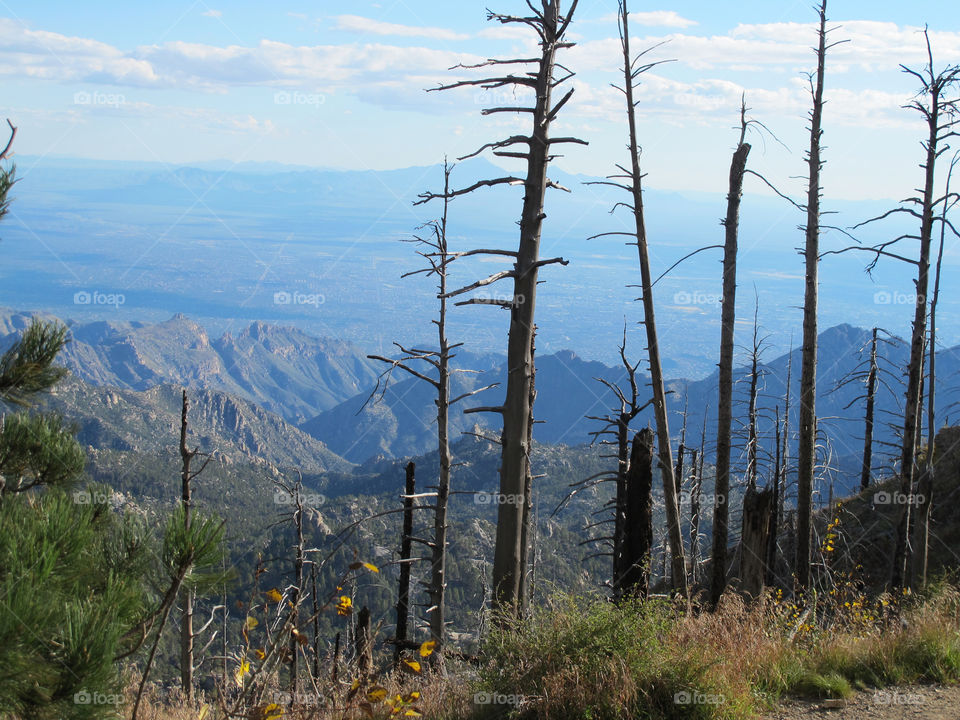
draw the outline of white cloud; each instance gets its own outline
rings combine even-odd
[[[412,26],[383,22],[355,15],[339,15],[334,29],[346,32],[378,35],[379,36],[420,37],[441,40],[461,40],[470,37],[444,28]]]
[[[638,12],[631,12],[629,17],[630,23],[652,27],[670,27],[685,28],[697,25],[696,21],[685,18],[681,16],[675,11],[662,11]]]

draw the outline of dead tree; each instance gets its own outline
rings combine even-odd
[[[694,471],[694,479],[690,493],[690,554],[689,567],[690,583],[695,586],[699,580],[699,573],[700,543],[699,532],[701,508],[701,498],[706,438],[706,429],[709,406],[707,406],[704,411],[701,439],[699,451],[694,451],[692,464]]]
[[[911,264],[917,268],[915,313],[913,319],[900,455],[900,491],[902,497],[913,499],[918,470],[917,463],[917,448],[922,416],[923,369],[927,336],[927,309],[931,252],[934,227],[939,222],[956,235],[956,230],[946,217],[938,215],[942,207],[950,202],[950,196],[936,196],[936,161],[949,147],[949,139],[958,135],[957,124],[960,120],[960,99],[956,95],[960,79],[960,66],[950,65],[938,73],[935,69],[929,35],[925,29],[928,65],[919,72],[901,65],[902,70],[920,83],[918,95],[906,107],[920,113],[927,125],[927,137],[921,144],[924,150],[924,183],[919,195],[908,198],[902,205],[861,223],[856,228],[902,213],[920,222],[919,234],[905,233],[891,240],[869,247],[858,245],[835,251],[861,250],[874,255],[867,268],[870,273],[882,256]],[[908,586],[911,580],[910,544],[911,503],[907,502],[903,507],[896,534],[890,585],[893,590]],[[919,246],[916,259],[895,251],[902,240],[914,240]]]
[[[639,63],[647,50],[634,57],[630,45],[628,10],[626,0],[619,2],[620,35],[623,58],[624,87],[614,86],[625,95],[629,137],[630,167],[617,165],[620,174],[610,176],[601,183],[625,190],[631,197],[630,203],[617,203],[632,211],[635,229],[629,233],[605,233],[593,237],[609,235],[627,235],[633,238],[638,249],[645,330],[657,434],[657,446],[661,479],[663,483],[667,531],[671,560],[672,585],[674,593],[688,598],[685,555],[682,536],[667,409],[653,295],[653,287],[645,222],[640,151],[637,128],[635,92],[639,76],[659,63]]]
[[[447,236],[451,167],[445,161],[444,174],[443,212],[440,219],[423,226],[431,231],[426,237],[415,236],[413,241],[425,249],[416,252],[428,262],[427,267],[404,274],[403,278],[420,274],[437,277],[438,317],[431,322],[436,326],[438,335],[438,349],[407,348],[395,342],[402,355],[398,360],[370,354],[369,358],[388,364],[389,368],[381,375],[368,401],[380,393],[385,393],[394,370],[399,369],[432,386],[436,392],[437,422],[437,442],[439,461],[439,474],[436,492],[420,495],[434,498],[434,534],[429,546],[431,550],[431,578],[429,586],[430,603],[428,610],[431,639],[437,644],[430,660],[433,664],[442,662],[445,621],[445,608],[447,529],[447,518],[452,462],[449,439],[449,409],[456,403],[498,385],[496,383],[467,392],[457,397],[450,398],[451,377],[454,373],[466,371],[451,368],[450,363],[457,355],[453,352],[464,343],[450,344],[447,334],[448,299],[456,293],[448,292],[448,267],[459,255],[448,251]],[[415,368],[413,363],[425,363],[429,368],[422,371]]]
[[[646,598],[649,590],[651,553],[653,540],[652,519],[652,473],[654,434],[648,427],[634,435],[627,481],[626,513],[622,563],[623,567],[622,594],[628,597]]]
[[[740,138],[731,161],[726,217],[722,222],[725,229],[725,238],[723,264],[723,298],[721,312],[721,335],[718,383],[718,412],[711,564],[710,605],[716,609],[727,583],[727,559],[729,536],[729,508],[732,417],[734,339],[735,331],[739,216],[746,165],[751,146],[745,142],[747,127],[745,103],[741,103]]]
[[[947,216],[951,208],[960,202],[960,197],[951,194],[950,188],[953,172],[960,158],[960,150],[953,155],[947,175],[944,197],[940,218],[940,237],[934,276],[934,291],[930,301],[928,355],[927,392],[927,427],[928,433],[926,459],[918,484],[917,503],[917,519],[913,544],[919,561],[919,566],[914,565],[922,587],[926,586],[927,580],[929,537],[929,522],[932,502],[935,461],[934,457],[936,430],[935,396],[936,392],[936,314],[940,291],[942,265],[947,225]]]
[[[469,187],[440,194],[422,193],[419,204],[440,197],[450,199],[481,188],[503,185],[523,185],[524,194],[518,250],[472,250],[459,255],[493,254],[515,258],[514,266],[447,294],[451,298],[506,279],[513,280],[513,296],[510,300],[473,298],[462,304],[484,304],[507,308],[510,312],[507,358],[508,376],[504,403],[497,407],[473,408],[473,412],[485,411],[499,413],[504,421],[501,439],[500,497],[512,501],[499,503],[493,574],[493,609],[502,620],[521,613],[520,594],[523,554],[525,504],[517,501],[523,494],[529,461],[528,428],[532,420],[530,384],[533,372],[532,343],[539,269],[554,263],[568,264],[562,258],[540,259],[540,245],[546,188],[563,188],[547,178],[547,169],[560,143],[587,144],[578,138],[550,138],[551,124],[573,95],[572,89],[554,103],[553,91],[575,75],[556,61],[558,52],[573,45],[564,39],[579,0],[573,0],[565,15],[561,10],[561,0],[541,0],[539,9],[528,1],[532,16],[514,16],[488,12],[488,18],[504,25],[524,25],[536,32],[540,42],[540,57],[486,61],[474,66],[457,66],[466,70],[493,68],[496,72],[513,65],[528,68],[523,74],[505,70],[491,77],[463,80],[435,88],[439,90],[477,86],[490,91],[508,88],[531,94],[530,105],[488,108],[482,113],[528,113],[532,118],[530,135],[516,135],[486,145],[461,159],[476,156],[489,148],[498,157],[521,159],[526,163],[526,177],[507,176],[480,181]]]
[[[805,284],[801,365],[798,458],[797,543],[795,561],[795,573],[797,585],[806,589],[810,583],[811,542],[812,530],[812,496],[815,473],[817,441],[816,393],[819,275],[821,220],[821,187],[824,90],[827,50],[834,45],[827,43],[827,0],[822,0],[819,10],[819,21],[816,74],[810,76],[812,107],[810,115],[810,144],[806,159],[808,165],[804,260],[805,264]]]
[[[192,522],[192,495],[191,482],[204,471],[211,458],[208,455],[199,470],[191,471],[191,463],[198,454],[199,448],[189,449],[187,444],[188,416],[189,403],[186,390],[182,390],[181,422],[179,448],[181,459],[181,504],[183,509],[184,527],[188,535]],[[195,667],[194,652],[194,642],[197,635],[193,628],[194,606],[194,590],[189,587],[183,590],[180,635],[180,664],[182,688],[188,703],[193,703],[194,671]]]
[[[870,484],[872,472],[872,459],[875,406],[875,400],[878,374],[877,357],[878,328],[874,327],[872,333],[869,370],[867,380],[867,398],[865,412],[865,424],[864,445],[861,472],[861,491],[866,491]]]
[[[743,520],[741,537],[740,592],[750,600],[756,600],[762,595],[766,574],[765,570],[767,550],[769,539],[769,528],[773,496],[772,489],[758,490],[755,486],[747,488],[743,505]]]
[[[398,597],[396,608],[396,624],[394,654],[394,666],[399,667],[404,646],[407,640],[409,615],[409,597],[411,566],[411,559],[413,528],[413,506],[415,494],[415,463],[411,461],[406,466],[405,492],[403,498],[403,521],[401,543]]]

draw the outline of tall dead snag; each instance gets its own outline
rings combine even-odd
[[[409,615],[409,598],[413,525],[413,507],[415,491],[415,463],[411,461],[406,467],[405,492],[403,498],[403,519],[401,543],[398,597],[396,608],[396,623],[394,657],[393,662],[395,667],[399,667],[403,649],[407,639]]]
[[[623,544],[621,594],[628,597],[646,598],[649,590],[650,566],[653,540],[652,521],[652,470],[654,435],[648,427],[635,434],[632,446],[627,482],[625,530]]]
[[[737,265],[739,217],[746,163],[751,147],[745,140],[747,126],[745,105],[741,103],[741,119],[740,138],[731,160],[726,218],[721,222],[725,229],[725,238],[723,264],[723,298],[721,312],[721,336],[718,378],[718,415],[711,567],[710,604],[716,609],[727,582],[727,559],[729,536],[729,508],[732,417],[734,337],[736,314]]]
[[[796,582],[801,589],[810,585],[812,510],[812,496],[815,472],[817,439],[816,390],[820,239],[822,148],[822,122],[826,56],[829,46],[827,42],[827,0],[822,0],[819,10],[819,21],[816,74],[810,77],[812,108],[810,115],[810,146],[807,154],[808,174],[804,255],[805,261],[805,283],[801,364],[798,457],[797,546],[795,560]]]
[[[875,400],[878,375],[877,356],[878,328],[873,327],[872,334],[870,357],[866,391],[867,395],[865,414],[865,422],[864,445],[861,472],[861,491],[866,491],[870,484],[872,473],[872,461],[873,439],[875,408]]]
[[[930,304],[929,321],[927,401],[927,427],[928,433],[926,459],[918,484],[917,503],[917,518],[913,543],[919,564],[914,564],[914,568],[919,577],[921,587],[926,586],[927,581],[930,513],[932,506],[934,471],[934,458],[936,430],[935,398],[936,392],[936,315],[939,298],[942,264],[946,233],[948,211],[960,201],[956,195],[951,195],[950,187],[953,172],[960,158],[960,150],[953,155],[947,176],[944,199],[940,216],[940,236],[934,278],[934,289]]]
[[[439,473],[436,492],[426,493],[419,497],[434,497],[434,536],[429,545],[431,552],[431,577],[429,585],[430,604],[428,610],[431,638],[436,644],[430,664],[442,663],[445,621],[445,577],[447,538],[447,513],[449,497],[452,459],[449,444],[449,410],[454,404],[497,385],[493,384],[450,398],[451,374],[464,371],[450,368],[450,361],[456,357],[454,352],[462,343],[450,344],[446,333],[449,298],[456,293],[448,293],[448,267],[460,254],[448,252],[447,229],[450,194],[449,185],[452,168],[445,161],[444,174],[443,212],[440,219],[423,226],[431,231],[426,237],[415,236],[412,241],[424,248],[416,252],[427,261],[427,267],[404,274],[403,278],[419,274],[437,277],[439,306],[437,319],[431,321],[438,330],[438,350],[410,348],[394,343],[402,354],[398,360],[375,355],[367,357],[389,364],[389,368],[381,375],[371,397],[386,391],[392,372],[398,368],[418,379],[431,385],[436,391],[437,423],[437,442],[439,462]],[[426,363],[423,373],[414,367],[414,363]]]
[[[773,496],[772,489],[759,490],[755,487],[748,487],[744,498],[743,509],[743,522],[741,540],[740,591],[747,599],[756,600],[762,595],[766,573],[765,568],[769,538],[770,520]]]
[[[958,135],[956,128],[960,118],[960,98],[956,95],[960,81],[960,66],[950,65],[938,73],[935,69],[929,35],[925,29],[928,66],[918,72],[901,65],[902,70],[920,82],[920,89],[915,99],[905,106],[920,113],[927,124],[927,137],[921,144],[926,154],[922,166],[925,173],[924,184],[919,196],[910,197],[900,206],[861,223],[857,227],[902,213],[920,221],[919,234],[905,234],[872,247],[854,246],[837,251],[859,250],[875,255],[866,270],[871,272],[881,257],[888,257],[914,265],[917,269],[915,284],[916,297],[906,389],[900,462],[901,497],[908,499],[903,508],[897,529],[890,585],[895,590],[908,586],[911,580],[910,549],[911,506],[913,501],[917,476],[917,448],[922,415],[923,368],[927,335],[927,308],[931,252],[934,226],[939,222],[956,235],[956,230],[945,216],[938,215],[942,207],[951,201],[949,194],[938,197],[935,193],[937,160],[948,148],[948,140]],[[890,250],[906,239],[917,241],[919,247],[916,259]]]
[[[210,460],[208,456],[199,470],[191,471],[192,460],[198,455],[199,448],[189,449],[187,441],[189,403],[186,390],[182,390],[181,421],[179,451],[181,458],[181,505],[183,509],[183,515],[185,535],[189,536],[192,522],[192,493],[191,484],[193,479],[203,472]],[[180,664],[182,689],[189,704],[193,702],[194,671],[195,667],[194,650],[194,641],[198,633],[194,632],[193,624],[195,592],[190,586],[183,590],[180,635]]]
[[[528,462],[525,473],[523,497],[523,515],[521,527],[521,571],[519,589],[520,612],[521,616],[526,614],[532,590],[531,583],[531,575],[532,571],[528,559],[531,548],[531,518],[533,507],[533,475],[531,463]],[[533,445],[533,430],[534,422],[532,412],[536,397],[535,380],[535,344],[536,326],[534,326],[531,341],[532,345],[531,350],[530,402],[531,414],[527,429],[527,446],[529,450]]]
[[[644,52],[635,58],[631,53],[627,1],[621,0],[619,5],[620,33],[624,64],[624,86],[618,89],[625,94],[629,132],[630,168],[618,167],[623,174],[611,176],[610,184],[628,191],[632,197],[632,204],[627,206],[633,212],[641,275],[642,300],[656,425],[660,475],[663,485],[668,539],[671,558],[672,587],[674,592],[688,598],[686,566],[668,420],[668,415],[655,314],[648,246],[645,224],[639,145],[636,118],[635,88],[640,75],[657,64],[637,64]],[[629,184],[614,182],[613,178],[625,179]]]
[[[691,584],[696,585],[699,580],[700,540],[699,532],[701,509],[701,498],[706,440],[706,430],[709,405],[704,411],[700,448],[694,452],[692,463],[695,475],[690,494],[690,523],[689,527],[690,541],[689,575]]]
[[[574,93],[572,88],[555,104],[552,92],[574,75],[557,62],[557,52],[573,45],[564,40],[579,0],[573,0],[566,14],[561,13],[561,0],[541,0],[540,9],[527,2],[533,16],[521,17],[488,12],[488,19],[504,25],[525,25],[538,34],[541,52],[538,58],[492,60],[462,69],[480,69],[519,66],[529,69],[517,75],[511,72],[481,79],[458,81],[435,89],[478,87],[489,90],[511,88],[531,97],[529,106],[487,108],[482,113],[529,113],[532,120],[530,135],[517,135],[488,144],[461,159],[476,156],[488,148],[498,157],[516,158],[526,162],[526,177],[509,176],[480,181],[461,190],[421,194],[419,204],[438,197],[453,198],[487,186],[524,185],[524,196],[520,224],[520,238],[517,251],[473,250],[461,254],[490,254],[514,257],[513,269],[497,273],[447,294],[451,298],[508,278],[513,280],[513,297],[508,300],[476,298],[462,304],[484,304],[508,308],[510,312],[507,358],[508,375],[505,400],[502,406],[472,409],[499,413],[503,417],[500,493],[493,574],[493,610],[502,621],[523,611],[520,595],[522,568],[525,507],[523,496],[529,460],[528,429],[532,421],[531,394],[533,337],[539,268],[555,263],[568,264],[560,258],[540,259],[540,245],[546,188],[561,187],[547,178],[547,170],[559,143],[587,144],[578,138],[550,138],[551,124]],[[558,67],[564,74],[556,78]],[[520,152],[511,149],[523,145]]]
[[[631,451],[629,433],[631,423],[650,402],[640,403],[637,371],[641,361],[634,363],[628,360],[626,352],[626,326],[624,326],[622,342],[619,349],[620,359],[627,376],[629,392],[614,383],[599,377],[595,379],[613,392],[617,396],[618,406],[607,416],[586,416],[591,420],[603,423],[600,429],[591,433],[594,443],[604,436],[614,435],[617,451],[617,470],[614,476],[616,488],[613,504],[613,535],[596,538],[612,545],[612,589],[615,602],[622,597],[625,566],[623,562],[623,546],[626,529],[626,512],[628,477]],[[568,498],[580,491],[611,479],[611,473],[603,472],[574,484],[577,489],[571,492]],[[600,445],[614,444],[608,440],[601,440]]]

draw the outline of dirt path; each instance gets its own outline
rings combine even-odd
[[[847,701],[790,702],[774,713],[766,716],[767,720],[960,720],[960,686],[913,686],[900,688],[891,688],[881,691],[858,693]]]

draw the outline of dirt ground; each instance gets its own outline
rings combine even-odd
[[[858,693],[846,701],[794,701],[786,704],[777,711],[766,716],[767,720],[960,720],[960,686],[912,686]]]

